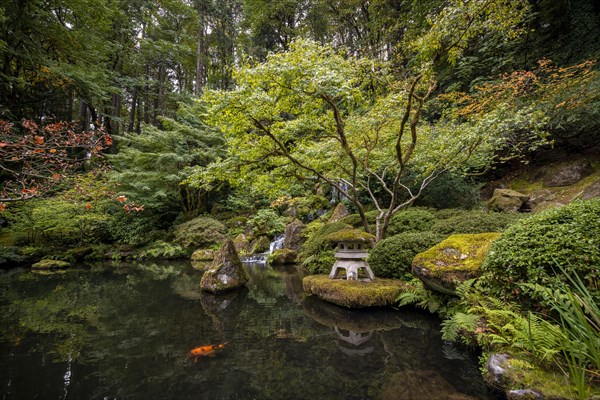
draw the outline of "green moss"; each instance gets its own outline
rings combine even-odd
[[[332,232],[324,237],[324,240],[335,243],[342,242],[365,242],[367,243],[375,240],[375,236],[369,233],[363,231],[359,229],[344,229],[336,232]]]
[[[324,300],[341,306],[355,308],[389,306],[394,305],[399,295],[411,289],[412,286],[404,282],[396,280],[378,279],[369,282],[355,281],[350,281],[342,279],[331,279],[325,275],[314,275],[303,278],[303,286],[305,291],[315,295]]]
[[[442,242],[426,251],[416,255],[413,264],[417,264],[423,268],[428,269],[433,276],[438,276],[445,273],[451,268],[456,271],[471,271],[478,270],[481,266],[492,242],[502,234],[493,232],[495,233],[465,234],[452,235]]]
[[[44,259],[32,265],[32,269],[42,270],[55,269],[62,269],[69,268],[70,266],[69,262],[58,260],[48,259]]]
[[[541,369],[524,360],[516,358],[511,358],[506,362],[505,367],[506,367],[504,377],[506,380],[503,385],[502,389],[506,392],[514,390],[532,389],[541,394],[548,399],[566,399],[573,400],[578,399],[576,387],[562,371]],[[590,387],[590,398],[600,395],[600,386]]]

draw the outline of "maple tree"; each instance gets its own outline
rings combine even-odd
[[[112,137],[101,130],[76,133],[70,124],[63,122],[55,122],[44,125],[40,125],[30,120],[23,120],[20,125],[0,119],[0,210],[6,208],[6,203],[27,200],[44,195],[51,191],[74,171],[81,168],[84,163],[102,155],[102,151],[112,145]]]

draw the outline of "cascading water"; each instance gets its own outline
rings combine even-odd
[[[276,235],[273,241],[270,244],[268,253],[260,253],[245,257],[242,258],[242,262],[250,264],[266,264],[269,256],[273,251],[283,248],[283,246],[285,239],[285,234]]]

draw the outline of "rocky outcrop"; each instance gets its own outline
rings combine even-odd
[[[334,210],[332,215],[328,221],[328,223],[330,223],[339,222],[341,219],[350,215],[348,210],[343,203],[338,203],[338,204]]]
[[[454,295],[456,291],[456,287],[466,280],[481,276],[480,268],[492,242],[499,237],[501,233],[483,233],[481,234],[462,234],[452,235],[437,245],[424,252],[417,254],[413,260],[412,267],[413,273],[427,286],[431,289],[442,293]]]
[[[297,219],[295,219],[285,227],[285,237],[283,247],[289,249],[299,252],[302,244],[304,243],[305,239],[302,233],[306,227],[302,222]]]
[[[529,196],[513,190],[509,189],[495,189],[491,198],[488,203],[488,208],[493,211],[516,212],[522,209],[529,199]]]
[[[240,288],[245,286],[249,279],[243,267],[234,245],[230,239],[226,239],[223,245],[215,257],[210,267],[203,275],[200,284],[202,290],[211,293],[220,293]]]
[[[297,263],[298,261],[298,255],[297,251],[291,249],[283,248],[285,249],[280,249],[273,251],[273,253],[269,255],[268,263],[272,265],[283,265]]]
[[[587,160],[577,160],[572,162],[560,164],[548,171],[543,179],[544,186],[549,187],[569,186],[574,184],[594,172],[594,169],[591,163]]]

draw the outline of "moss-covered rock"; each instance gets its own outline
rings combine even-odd
[[[48,259],[44,259],[32,265],[32,270],[57,270],[66,269],[70,267],[70,263],[65,261],[59,260]]]
[[[500,393],[504,393],[507,399],[532,400],[544,399],[571,400],[577,399],[576,390],[572,382],[568,381],[562,371],[543,370],[536,367],[527,360],[520,359],[505,353],[495,353],[488,356],[485,366],[485,377],[488,385]],[[592,388],[592,396],[600,394],[597,388]]]
[[[204,291],[216,294],[236,289],[245,286],[249,279],[247,274],[243,268],[241,261],[236,251],[233,242],[227,238],[223,245],[217,254],[209,270],[205,272],[200,281],[200,288]]]
[[[338,203],[338,204],[334,210],[332,215],[328,221],[328,223],[333,223],[338,222],[349,215],[349,211],[343,203]]]
[[[342,306],[353,308],[376,307],[391,306],[395,304],[398,296],[411,288],[409,284],[396,280],[378,279],[368,282],[344,280],[339,279],[333,280],[325,275],[313,275],[303,278],[303,284],[304,291],[315,295],[325,301]]]
[[[466,280],[480,276],[481,266],[492,242],[499,237],[501,233],[482,233],[480,234],[466,234],[452,235],[437,245],[426,251],[416,255],[412,265],[414,274],[427,286],[433,290],[447,294],[455,294],[456,287]]]
[[[237,235],[233,241],[236,249],[239,254],[241,255],[245,255],[250,253],[250,242],[249,237],[246,233],[241,233]]]
[[[290,249],[284,248],[273,251],[268,258],[268,263],[272,265],[283,265],[297,263],[298,255],[297,251]]]
[[[352,229],[352,226],[340,222],[323,224],[316,221],[307,226],[305,231],[308,235],[306,242],[302,245],[301,256],[302,267],[312,273],[328,273],[335,262],[334,251],[335,243],[329,241],[325,239],[329,234],[346,229]]]
[[[489,201],[488,206],[491,210],[496,211],[501,211],[516,212],[520,210],[526,203],[529,199],[529,196],[519,192],[509,189],[495,189],[492,197]]]
[[[192,261],[212,261],[215,257],[215,250],[211,249],[198,249],[192,253],[191,258]]]
[[[260,236],[254,240],[250,243],[250,254],[254,254],[263,253],[269,251],[270,244],[271,242],[267,236]]]
[[[370,244],[374,242],[375,236],[369,233],[363,231],[359,229],[344,229],[328,234],[322,239],[331,243],[348,242],[361,242],[366,244]]]

